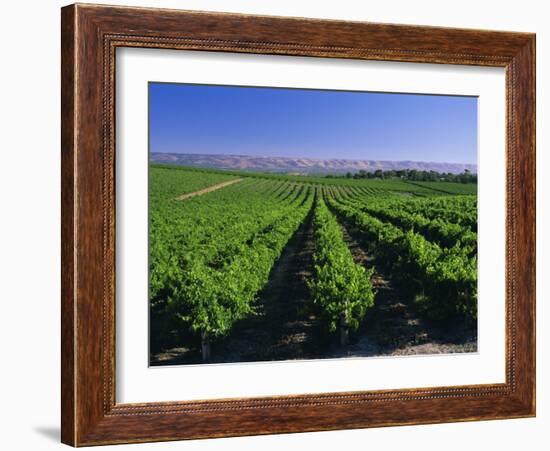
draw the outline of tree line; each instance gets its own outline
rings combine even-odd
[[[336,175],[332,174],[326,175],[326,178],[368,179],[399,179],[411,181],[437,181],[461,183],[477,183],[477,174],[473,173],[466,169],[463,173],[455,174],[448,172],[439,172],[431,170],[430,171],[410,169],[394,170],[383,170],[379,169],[374,171],[361,170],[355,173],[349,172],[343,175]]]

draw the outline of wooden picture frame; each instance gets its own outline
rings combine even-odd
[[[535,34],[320,20],[75,4],[62,8],[62,355],[62,442],[77,446],[342,429],[430,423],[528,417],[535,415]],[[375,60],[502,67],[506,69],[506,383],[500,384],[390,390],[275,397],[166,402],[138,404],[117,404],[115,397],[115,159],[114,124],[115,53],[116,47],[138,47]]]

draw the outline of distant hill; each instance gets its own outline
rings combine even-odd
[[[150,162],[220,169],[257,171],[264,172],[277,172],[295,174],[340,174],[348,172],[354,173],[363,170],[371,172],[378,169],[385,170],[413,169],[457,174],[468,170],[473,173],[477,173],[477,165],[469,164],[404,161],[361,160],[294,158],[286,157],[272,157],[237,155],[194,154],[160,153],[151,152],[150,157]]]

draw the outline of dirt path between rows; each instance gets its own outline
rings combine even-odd
[[[309,293],[305,280],[311,276],[312,270],[313,236],[311,211],[289,242],[278,261],[273,267],[268,284],[260,294],[256,309],[256,314],[239,321],[225,338],[212,344],[212,363],[282,360],[319,356],[317,333],[318,320],[310,310]],[[185,348],[181,347],[167,350],[153,356],[152,365],[167,365],[191,363],[201,363],[200,351],[196,348]]]
[[[309,308],[309,292],[305,280],[311,276],[312,270],[313,236],[311,211],[289,242],[272,271],[269,282],[260,295],[257,307],[257,314],[238,323],[225,341],[219,344],[217,358],[223,361],[264,361],[306,358],[315,353],[317,320]]]
[[[356,262],[369,268],[374,266],[375,273],[372,279],[373,285],[377,293],[374,308],[368,313],[364,323],[364,328],[356,343],[351,345],[347,351],[347,355],[393,355],[446,354],[451,353],[474,352],[478,349],[475,331],[458,325],[441,328],[424,319],[417,310],[413,302],[404,298],[398,287],[394,285],[391,276],[383,271],[360,243],[356,236],[357,231],[352,228],[347,228],[345,223],[341,222],[344,238],[353,255]]]
[[[224,182],[209,186],[203,189],[188,193],[176,197],[176,200],[185,200],[196,196],[205,194],[228,186],[243,180],[242,178],[237,178],[239,179],[234,179]]]

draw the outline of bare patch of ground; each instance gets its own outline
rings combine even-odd
[[[153,356],[151,364],[154,365],[162,365],[168,363],[178,363],[178,359],[185,355],[188,355],[194,351],[187,347],[183,347],[178,347],[172,348],[162,352],[157,353]]]
[[[205,194],[228,186],[243,180],[242,178],[237,178],[239,179],[234,179],[224,182],[209,186],[203,189],[188,193],[176,197],[176,200],[185,200],[196,196]]]

